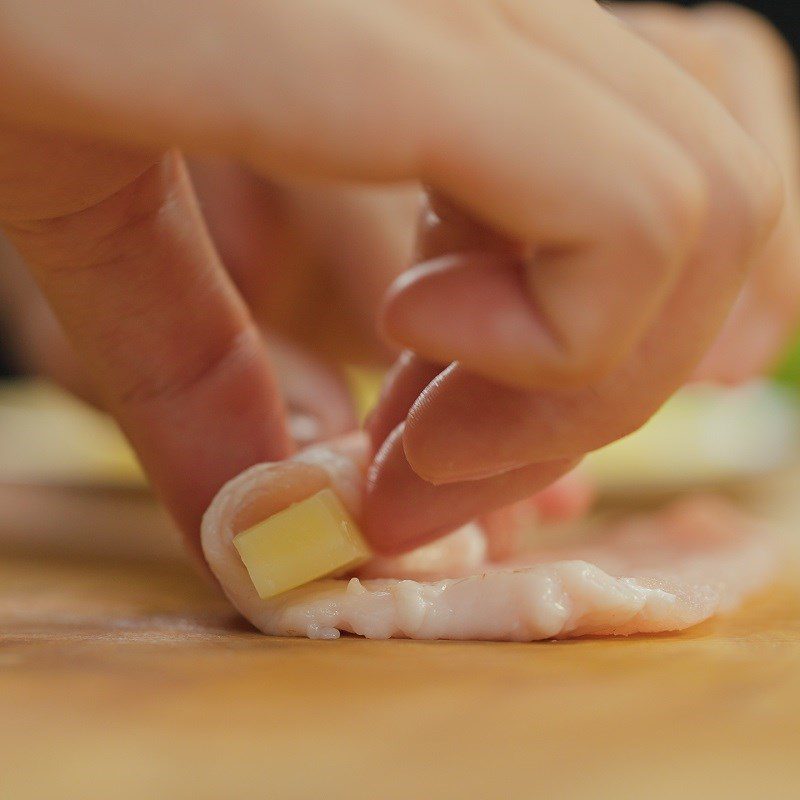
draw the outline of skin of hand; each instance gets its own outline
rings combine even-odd
[[[393,423],[369,474],[365,533],[381,553],[408,549],[465,519],[529,495],[566,471],[584,452],[637,426],[689,375],[727,315],[751,267],[760,260],[783,206],[782,178],[762,149],[700,84],[625,25],[589,0],[435,0],[247,2],[232,4],[170,0],[143,8],[116,0],[104,3],[10,0],[0,10],[0,223],[37,282],[105,406],[117,417],[170,510],[196,546],[199,517],[220,484],[254,462],[284,458],[293,450],[276,374],[241,278],[223,269],[182,153],[227,156],[274,184],[317,189],[339,184],[422,181],[439,199],[421,246],[422,262],[396,286],[385,312],[385,327],[395,341],[417,352],[399,363],[372,431]]]
[[[299,446],[350,431],[357,423],[350,391],[339,366],[346,363],[386,369],[395,355],[378,336],[376,319],[381,299],[390,282],[410,263],[421,193],[417,185],[382,187],[280,185],[268,182],[241,166],[219,159],[196,159],[189,164],[192,180],[204,217],[221,260],[263,332],[288,414],[290,431]],[[19,366],[29,373],[46,375],[85,400],[102,406],[101,396],[18,255],[0,241],[0,307]]]
[[[487,505],[501,502],[555,459],[574,458],[637,429],[687,378],[737,382],[756,375],[775,359],[796,326],[800,307],[800,242],[796,202],[798,135],[794,64],[786,44],[762,18],[734,6],[714,5],[691,11],[660,4],[615,5],[617,28],[579,41],[582,17],[518,15],[560,52],[605,81],[651,119],[660,122],[700,164],[705,178],[705,204],[696,234],[682,254],[670,251],[673,261],[638,251],[629,231],[618,229],[615,242],[624,252],[605,251],[602,264],[591,261],[600,251],[583,241],[526,248],[434,194],[423,217],[418,265],[395,283],[384,313],[384,327],[391,340],[410,349],[396,367],[370,427],[377,451],[366,508],[367,526],[398,520],[392,532],[398,551],[435,535]],[[728,205],[731,173],[721,150],[714,154],[712,114],[695,115],[681,104],[701,86],[722,103],[716,110],[728,115],[775,159],[786,188],[786,201],[745,250],[736,245],[736,211]],[[641,73],[626,72],[612,52],[622,53],[624,30],[633,31],[669,57],[684,73],[683,80],[669,80],[649,97],[642,94],[641,71],[658,70],[659,53],[626,55]],[[424,511],[411,500],[425,491]],[[739,286],[730,285],[739,263]],[[702,358],[722,325],[722,335]]]
[[[771,367],[797,329],[800,318],[800,120],[798,116],[797,71],[794,56],[787,44],[764,19],[742,7],[710,3],[690,10],[660,3],[629,3],[614,6],[614,13],[688,72],[718,98],[738,122],[773,157],[784,178],[785,203],[780,219],[752,272],[723,330],[693,376],[698,379],[734,384],[753,378]]]

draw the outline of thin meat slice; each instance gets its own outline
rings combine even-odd
[[[377,559],[361,569],[357,577],[321,580],[268,600],[260,600],[230,540],[237,531],[235,521],[255,501],[272,509],[285,495],[293,503],[307,478],[309,494],[318,491],[320,467],[335,490],[345,493],[351,512],[358,516],[358,503],[354,486],[358,448],[350,441],[344,454],[337,444],[330,455],[301,456],[314,470],[303,472],[283,464],[256,467],[224,488],[208,511],[203,528],[203,543],[208,561],[234,605],[261,631],[274,635],[337,638],[342,631],[378,639],[391,638],[528,641],[589,635],[623,635],[681,630],[735,607],[769,580],[777,563],[774,542],[763,524],[744,515],[727,502],[712,498],[692,498],[656,514],[640,515],[596,532],[589,541],[558,548],[532,548],[505,562],[489,562],[486,539],[479,525],[469,525],[442,540],[400,557]]]

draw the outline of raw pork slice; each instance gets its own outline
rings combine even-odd
[[[467,526],[440,541],[400,557],[375,559],[354,576],[317,581],[269,600],[260,600],[231,542],[245,521],[277,510],[330,484],[357,518],[359,509],[356,485],[362,467],[357,439],[344,446],[311,449],[292,462],[256,466],[224,487],[207,512],[203,526],[203,547],[210,565],[233,604],[257,627],[267,634],[332,639],[343,631],[377,639],[391,638],[528,641],[589,635],[623,635],[681,630],[736,606],[770,579],[777,561],[774,542],[763,524],[749,518],[724,501],[708,497],[685,500],[658,514],[637,516],[594,533],[591,541],[560,548],[538,548],[519,553],[511,560],[491,563],[484,533],[478,525]]]

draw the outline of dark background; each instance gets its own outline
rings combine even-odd
[[[4,329],[3,321],[0,318],[0,378],[13,374],[15,374],[15,370],[10,360],[7,347],[5,344],[8,338]]]
[[[752,0],[741,4],[756,10],[768,17],[783,33],[796,52],[800,56],[800,0]],[[0,376],[13,372],[13,367],[8,359],[7,348],[3,348],[3,339],[2,320],[0,320]],[[700,4],[691,0],[685,0],[679,5],[691,6]]]

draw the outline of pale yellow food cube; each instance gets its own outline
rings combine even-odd
[[[370,552],[356,524],[332,489],[327,488],[293,505],[234,537],[233,542],[260,597],[266,599],[327,575],[356,567],[370,557]]]

